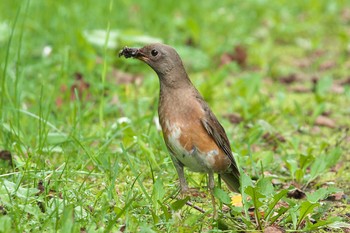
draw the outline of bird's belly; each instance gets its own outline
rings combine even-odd
[[[167,144],[171,151],[172,155],[184,165],[194,172],[208,172],[214,170],[216,165],[216,161],[220,155],[218,150],[214,149],[207,151],[202,151],[196,146],[191,137],[186,137],[181,130],[181,128],[176,126],[177,125],[173,125],[167,129],[169,129],[169,133],[167,136]]]

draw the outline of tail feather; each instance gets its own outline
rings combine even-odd
[[[240,175],[239,171],[238,171],[236,166],[231,165],[229,169],[224,173],[219,174],[227,185],[230,190],[234,192],[240,193],[240,178],[239,180]]]

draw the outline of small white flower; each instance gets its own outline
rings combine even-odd
[[[42,57],[47,57],[51,54],[52,50],[52,47],[47,45],[47,46],[44,47],[42,51]]]

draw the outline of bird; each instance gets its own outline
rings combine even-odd
[[[215,186],[214,179],[214,173],[218,173],[231,191],[240,193],[240,172],[232,152],[226,132],[202,96],[192,83],[187,73],[183,63],[179,55],[174,48],[168,45],[160,43],[153,43],[140,48],[134,48],[124,47],[119,53],[119,57],[123,56],[126,58],[135,58],[145,63],[153,69],[159,78],[160,86],[158,110],[159,120],[163,133],[163,137],[173,163],[177,172],[181,191],[183,193],[189,192],[189,188],[184,173],[184,166],[193,172],[208,173],[208,187],[210,191],[214,208],[214,217],[216,214],[215,203],[215,199],[213,191]]]

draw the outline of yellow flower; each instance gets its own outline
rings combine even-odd
[[[243,206],[242,201],[242,196],[239,194],[232,196],[231,199],[231,203],[232,205],[237,207],[241,207]]]

